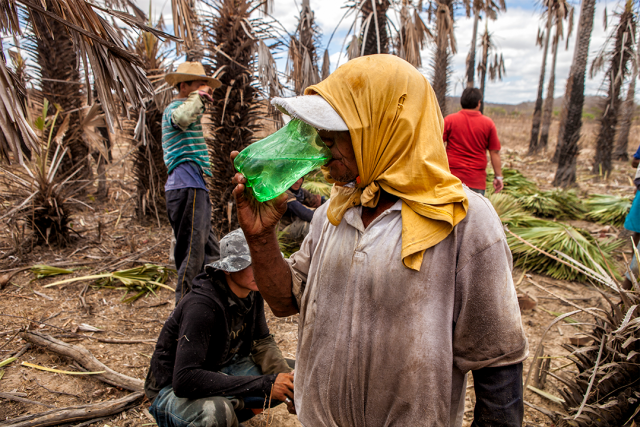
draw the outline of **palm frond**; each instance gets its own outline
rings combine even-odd
[[[632,202],[631,198],[604,194],[592,194],[584,203],[587,210],[586,219],[603,224],[613,225],[620,228],[624,223],[625,219],[631,207]]]

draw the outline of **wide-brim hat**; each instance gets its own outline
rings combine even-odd
[[[207,76],[203,65],[199,62],[184,62],[178,66],[176,72],[167,73],[165,76],[165,81],[170,85],[176,87],[179,83],[197,80],[205,80],[212,89],[215,89],[221,86],[221,82],[216,78]]]
[[[252,261],[248,245],[242,229],[237,229],[224,236],[220,241],[220,259],[205,266],[205,271],[210,274],[217,270],[221,270],[232,273],[243,270],[251,265]]]
[[[341,117],[322,96],[316,95],[304,95],[302,96],[283,98],[277,97],[272,99],[271,103],[279,109],[282,113],[301,120],[319,130],[336,131],[349,131],[348,127]]]

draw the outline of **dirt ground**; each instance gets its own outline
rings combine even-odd
[[[16,273],[0,293],[0,362],[17,352],[27,344],[19,335],[21,329],[28,328],[86,348],[101,362],[117,372],[143,380],[154,348],[154,342],[115,344],[97,341],[96,337],[120,340],[155,340],[173,307],[173,294],[165,289],[142,298],[131,304],[121,302],[124,290],[86,287],[84,282],[48,288],[43,287],[58,278],[35,279],[27,268],[35,264],[57,264],[74,267],[76,276],[101,272],[106,266],[121,262],[120,269],[133,267],[145,262],[169,266],[169,246],[170,226],[166,222],[141,225],[135,217],[134,198],[135,186],[126,162],[109,172],[110,197],[100,202],[89,194],[81,199],[88,206],[74,212],[73,225],[79,236],[70,247],[60,249],[38,246],[28,253],[2,256],[14,248],[14,243],[4,226],[0,230],[0,274]],[[100,402],[125,396],[130,392],[108,385],[88,375],[73,375],[41,371],[21,364],[25,362],[65,371],[80,371],[74,360],[34,346],[4,369],[0,382],[0,391],[37,403],[18,402],[0,397],[0,421],[57,408]],[[582,307],[609,307],[600,293],[586,284],[556,280],[515,270],[513,274],[518,293],[537,300],[536,309],[522,311],[522,320],[529,340],[530,356],[525,363],[525,376],[543,333],[555,316],[549,312],[565,313],[572,310],[572,305],[558,300],[558,296]],[[545,189],[550,188],[556,167],[549,161],[554,149],[535,158],[526,157],[531,120],[494,116],[503,146],[503,166],[518,169]],[[578,163],[580,193],[634,194],[630,180],[634,170],[626,164],[616,163],[614,172],[608,180],[596,182],[590,170],[597,124],[586,123],[584,145]],[[563,323],[550,329],[544,340],[545,354],[551,357],[551,368],[569,373],[572,368],[561,345],[582,331],[588,331],[588,326]],[[145,400],[116,415],[87,423],[80,421],[66,425],[119,426],[154,425],[147,411],[149,403]],[[268,312],[268,324],[286,357],[296,357],[297,317],[276,318]],[[251,426],[299,426],[297,419],[280,406],[266,415],[259,415],[247,424]],[[550,420],[541,413],[525,406],[525,426],[551,426]],[[530,391],[525,391],[525,401],[544,408],[562,410],[560,406]],[[471,379],[467,388],[465,426],[471,425],[474,397]],[[634,151],[640,142],[638,128],[634,127],[629,147]],[[556,380],[548,380],[545,391],[558,396]],[[604,226],[585,223],[594,234],[600,232]],[[552,129],[551,148],[555,146],[556,123]],[[588,316],[573,316],[580,322],[589,322]],[[100,332],[87,332],[87,325],[99,328]],[[623,251],[630,260],[631,248],[628,244]],[[613,229],[620,237],[628,238],[624,231]],[[173,286],[176,280],[173,276],[168,284]]]

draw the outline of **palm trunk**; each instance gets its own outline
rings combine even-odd
[[[552,49],[553,54],[546,99],[545,99],[542,119],[542,123],[540,135],[539,148],[547,149],[550,127],[553,110],[555,83],[555,73],[559,43],[558,28],[556,24],[556,32]]]
[[[245,21],[249,18],[250,6],[249,0],[221,0],[216,7],[218,15],[212,24],[213,36],[209,41],[210,51],[215,52],[214,48],[221,46],[223,51],[216,54],[215,62],[219,71],[223,66],[225,71],[218,76],[222,84],[213,94],[214,101],[210,110],[211,132],[214,136],[213,141],[208,141],[213,175],[211,183],[212,220],[214,229],[225,234],[238,227],[237,215],[227,215],[234,203],[232,179],[236,171],[229,159],[231,151],[240,151],[253,142],[255,133],[260,128],[259,121],[262,106],[257,98],[258,93],[254,85],[256,79],[253,64],[256,39],[248,35]]]
[[[601,127],[596,142],[596,152],[593,165],[593,173],[602,176],[608,176],[612,169],[612,153],[618,119],[620,104],[621,104],[620,93],[630,55],[632,36],[627,32],[629,25],[632,25],[635,32],[635,24],[631,11],[624,11],[620,17],[620,23],[617,30],[615,39],[614,52],[607,75],[609,82],[609,87],[603,114],[601,120]]]
[[[638,69],[637,64],[634,63],[632,76],[630,80],[626,98],[622,106],[622,112],[618,129],[618,136],[613,156],[617,160],[628,161],[628,144],[629,136],[633,115],[635,108],[634,100],[635,94],[636,82],[638,75]]]
[[[485,33],[482,39],[482,44],[483,48],[480,69],[480,90],[482,94],[480,109],[480,112],[483,113],[485,104],[484,100],[486,80],[487,68],[488,64],[489,48],[489,38],[488,29],[485,29]]]
[[[90,151],[83,138],[80,110],[83,105],[84,98],[78,65],[78,59],[72,39],[66,27],[57,21],[44,18],[39,12],[34,12],[32,21],[40,36],[36,40],[36,45],[38,56],[38,61],[41,71],[41,86],[43,97],[49,100],[51,113],[55,112],[54,104],[58,104],[61,108],[64,115],[57,122],[53,132],[54,137],[64,118],[69,117],[69,127],[61,143],[69,149],[59,169],[60,177],[68,176],[81,168],[80,172],[75,175],[73,179],[90,179],[92,175],[91,164],[89,157]],[[47,0],[47,9],[53,9],[52,0]],[[55,151],[55,146],[50,148]]]
[[[538,91],[533,114],[531,137],[529,147],[529,154],[533,154],[537,153],[540,147],[539,142],[539,137],[541,121],[543,98],[543,93],[545,77],[547,56],[552,23],[552,16],[551,11],[548,11],[548,16],[546,32],[544,44],[541,70],[540,74]]]
[[[438,31],[436,35],[436,49],[434,63],[433,87],[442,115],[446,117],[446,97],[450,72],[450,64],[452,53],[449,41],[450,34],[446,31],[447,25],[445,22],[449,21],[453,22],[453,15],[452,10],[453,4],[453,0],[438,0],[439,5],[436,18]]]
[[[574,184],[576,180],[576,161],[579,151],[578,143],[582,124],[582,112],[584,101],[585,76],[591,35],[592,31],[595,11],[595,0],[583,0],[579,19],[577,36],[572,63],[567,83],[563,104],[563,114],[566,119],[560,123],[561,141],[559,138],[556,153],[558,165],[552,185],[566,188]]]
[[[362,18],[363,22],[362,29],[362,34],[363,46],[362,44],[363,56],[381,53],[388,53],[389,40],[387,26],[387,11],[390,4],[389,0],[363,0],[362,5]],[[371,14],[374,10],[375,3],[375,13]]]
[[[475,57],[477,40],[477,36],[479,16],[480,11],[476,10],[474,14],[474,20],[472,38],[471,44],[467,60],[467,68],[466,72],[467,76],[467,81],[466,88],[474,88],[475,64]]]

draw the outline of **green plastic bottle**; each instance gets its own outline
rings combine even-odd
[[[246,177],[248,187],[252,188],[254,195],[258,201],[263,202],[270,200],[283,193],[300,178],[327,162],[332,157],[330,151],[322,141],[315,128],[298,119],[293,119],[284,127],[267,137],[248,146],[235,158],[234,163],[235,168]]]

